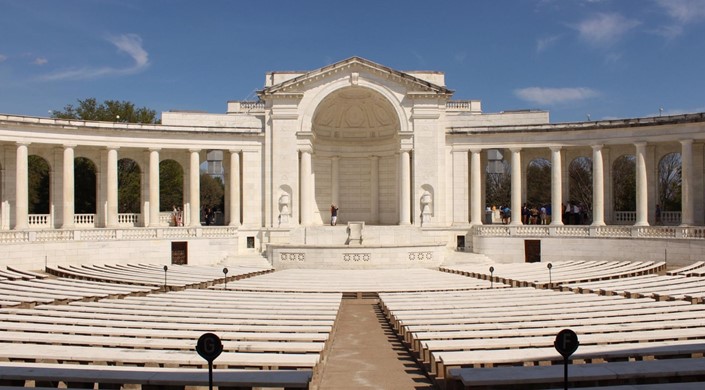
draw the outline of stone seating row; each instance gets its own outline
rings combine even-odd
[[[620,295],[628,297],[648,297],[659,300],[685,300],[692,303],[701,303],[705,297],[705,277],[679,275],[648,275],[625,279],[600,281],[585,283],[570,283],[561,285],[561,290],[583,293],[595,293],[603,295]]]
[[[172,289],[191,287],[206,287],[218,283],[228,282],[272,271],[270,269],[263,269],[244,267],[236,267],[226,276],[219,267],[178,266],[174,265],[168,266],[168,271],[164,271],[164,265],[138,265],[114,264],[112,265],[92,265],[46,266],[47,272],[60,277],[88,280],[146,286],[155,287],[166,287]]]
[[[24,271],[19,271],[9,267],[5,266],[0,266],[0,280],[27,280],[34,279],[38,277],[36,273]],[[44,274],[43,277],[47,277]]]
[[[705,261],[697,261],[689,265],[676,269],[667,272],[666,275],[673,276],[677,275],[692,276],[705,276]]]
[[[155,387],[175,389],[183,389],[187,386],[208,386],[208,372],[202,369],[180,369],[109,366],[102,366],[99,370],[76,365],[36,364],[29,366],[3,361],[0,365],[0,384],[18,386],[16,387],[2,386],[0,389],[18,389],[23,387],[28,380],[56,389],[60,381],[64,386],[82,388],[92,387],[105,388],[126,388]],[[213,372],[213,385],[222,388],[250,389],[255,388],[281,388],[285,389],[308,388],[313,372],[307,369],[299,370],[224,370],[220,369]]]
[[[602,384],[599,388],[607,388],[611,390],[684,389],[700,389],[705,387],[705,362],[701,359],[677,359],[672,359],[626,362],[617,362],[598,364],[574,364],[569,366],[568,374],[570,387],[584,389],[584,385]],[[545,389],[550,387],[563,388],[564,378],[564,366],[560,365],[529,367],[514,366],[489,368],[459,368],[449,370],[446,389],[450,390],[491,388],[496,389],[515,387],[519,384],[525,389]],[[623,383],[637,380],[643,383],[651,383],[640,385],[617,385]]]
[[[230,289],[254,291],[287,291],[310,292],[354,292],[375,293],[387,291],[419,291],[484,289],[491,287],[490,281],[476,280],[433,270],[418,268],[420,269],[392,270],[336,270],[288,269],[237,281],[226,286]]]
[[[383,310],[395,330],[409,347],[437,378],[446,378],[448,367],[549,364],[562,359],[553,346],[554,337],[562,328],[571,327],[581,336],[580,357],[585,360],[644,358],[657,356],[700,355],[705,351],[705,309],[685,302],[660,302],[649,299],[629,299],[618,296],[607,297],[595,295],[585,301],[581,295],[551,290],[540,290],[528,288],[515,288],[478,291],[475,299],[468,294],[469,305],[463,308],[453,305],[440,308],[433,302],[444,302],[443,293],[428,292],[429,299],[420,303],[417,294],[380,293]],[[502,299],[506,297],[516,298],[516,290],[520,290],[528,300]],[[420,316],[419,305],[429,304],[426,316]],[[413,309],[404,310],[406,304]],[[457,299],[458,292],[452,292]]]
[[[4,280],[0,282],[0,307],[21,306],[31,307],[32,305],[75,301],[80,300],[92,300],[109,297],[122,297],[135,294],[145,294],[153,290],[153,288],[121,285],[113,283],[86,281],[80,281],[64,278],[32,278],[28,279]]]
[[[573,282],[582,282],[629,277],[656,273],[665,269],[665,263],[648,261],[642,262],[620,261],[566,261],[562,262],[552,262],[550,271],[547,263],[531,263],[493,264],[493,273],[486,264],[462,264],[440,267],[442,271],[459,274],[486,280],[492,280],[514,286],[525,286],[547,288],[549,284],[556,285]]]
[[[45,362],[119,365],[202,366],[207,363],[194,352],[195,342],[202,333],[213,332],[221,337],[225,350],[215,363],[220,367],[269,369],[276,368],[313,368],[319,360],[334,325],[342,294],[290,294],[258,292],[260,303],[253,293],[217,290],[184,290],[155,295],[122,299],[105,299],[95,302],[74,302],[64,305],[40,305],[31,309],[21,308],[0,308],[0,360],[33,362],[38,359]],[[162,305],[158,308],[151,298],[160,297]],[[199,311],[193,305],[200,301],[206,303]],[[243,304],[238,298],[249,300]],[[310,308],[311,316],[305,317]],[[226,298],[215,300],[208,297]],[[286,294],[288,299],[279,299]]]

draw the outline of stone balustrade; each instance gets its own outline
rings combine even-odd
[[[219,226],[218,227],[196,228],[168,227],[124,229],[125,228],[105,229],[58,229],[11,231],[0,231],[0,243],[58,242],[73,241],[95,241],[128,240],[176,239],[203,238],[236,238],[239,230],[235,227]]]
[[[562,226],[530,225],[478,225],[473,227],[472,233],[480,237],[571,237],[584,238],[589,237],[612,238],[660,238],[705,239],[705,227],[667,226],[584,226],[580,225],[576,226],[566,225]]]

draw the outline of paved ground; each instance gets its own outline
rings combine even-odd
[[[399,340],[388,324],[375,300],[359,299],[361,300],[342,300],[337,326],[326,361],[321,367],[320,375],[311,386],[322,390],[337,389],[434,389],[432,382]]]

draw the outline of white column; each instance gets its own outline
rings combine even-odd
[[[228,185],[229,189],[228,199],[229,221],[229,226],[239,226],[241,217],[240,212],[240,156],[239,151],[234,150],[230,150],[230,164],[228,172],[229,174],[229,181]]]
[[[159,211],[160,207],[159,202],[160,197],[159,176],[159,149],[150,149],[149,152],[149,227],[156,227],[160,225],[159,216]]]
[[[340,156],[333,156],[331,159],[331,204],[337,205],[335,207],[340,207],[339,200],[339,164]]]
[[[371,213],[370,220],[375,223],[379,223],[380,219],[379,212],[379,156],[370,156],[370,175],[371,197],[370,202]]]
[[[470,195],[471,203],[471,224],[476,225],[481,225],[483,212],[481,201],[481,149],[471,149],[471,168],[470,179],[471,197]]]
[[[312,171],[311,150],[301,150],[300,175],[300,187],[301,185],[300,194],[300,218],[302,226],[310,226],[312,222],[312,202],[313,202],[311,189],[312,185]]]
[[[635,226],[648,226],[648,188],[646,162],[646,142],[635,143],[636,149],[636,212],[636,219]]]
[[[201,226],[200,219],[200,149],[190,149],[189,180],[189,192],[190,214],[190,219],[189,226]]]
[[[551,163],[551,225],[558,226],[563,225],[561,212],[562,208],[562,170],[561,147],[550,147],[552,156]]]
[[[681,225],[685,226],[694,225],[694,206],[695,208],[694,196],[693,165],[693,153],[692,149],[693,145],[693,140],[689,139],[690,140],[681,140],[682,149],[681,156],[681,178],[682,186],[681,190],[682,194],[681,219]]]
[[[28,228],[28,144],[17,144],[16,161],[16,187],[15,210],[15,230],[19,230]]]
[[[411,189],[410,166],[410,152],[404,149],[400,154],[400,199],[399,204],[400,209],[399,213],[400,217],[399,225],[411,225],[410,210],[411,205],[410,196]]]
[[[63,167],[62,184],[63,182],[62,193],[63,207],[62,211],[63,218],[61,227],[65,229],[74,227],[75,201],[75,193],[74,157],[74,145],[65,145],[63,152]]]
[[[521,148],[511,148],[512,157],[511,162],[511,220],[510,225],[522,225],[521,206],[522,173],[521,160]]]
[[[107,173],[106,177],[107,183],[106,190],[107,188],[107,204],[106,227],[118,227],[118,150],[114,147],[108,148],[107,159]]]
[[[605,226],[604,217],[604,168],[602,151],[603,145],[592,145],[593,153],[593,219],[592,226]]]
[[[468,208],[470,201],[468,191],[470,186],[468,182],[469,178],[468,172],[469,166],[467,149],[452,150],[452,174],[451,178],[452,192],[452,221],[454,225],[464,226],[468,224],[469,218],[469,212]]]

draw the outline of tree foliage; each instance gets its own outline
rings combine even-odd
[[[682,188],[682,165],[680,153],[669,153],[662,158],[659,163],[659,170],[658,178],[659,182],[658,193],[659,203],[663,211],[681,211]]]
[[[50,198],[50,168],[48,163],[44,158],[31,154],[28,158],[28,210],[29,214],[49,214],[50,210],[49,204]]]
[[[128,101],[106,100],[102,103],[98,103],[95,98],[87,98],[85,99],[77,99],[78,103],[76,107],[72,104],[67,104],[63,110],[56,110],[52,111],[52,117],[60,119],[74,119],[115,122],[144,123],[150,124],[159,123],[155,110],[144,107],[137,108],[134,103]]]
[[[593,194],[593,178],[592,159],[587,157],[578,157],[571,162],[569,166],[569,201],[571,205],[578,204],[580,208],[587,216],[589,220],[592,216]]]
[[[511,198],[511,166],[507,161],[503,160],[495,162],[499,165],[498,169],[487,169],[485,186],[486,192],[486,201],[487,205],[493,205],[497,207],[510,206]]]
[[[527,202],[530,207],[539,207],[545,205],[550,204],[551,200],[551,162],[543,158],[539,158],[531,161],[528,166],[526,175],[527,185]]]
[[[74,203],[75,213],[80,214],[92,214],[96,213],[96,166],[91,160],[83,157],[74,158]]]
[[[200,202],[202,207],[217,210],[223,211],[224,207],[224,183],[220,177],[214,177],[203,172],[200,176]]]
[[[140,213],[141,209],[141,172],[139,166],[134,160],[128,158],[118,159],[118,213]]]
[[[183,208],[183,170],[181,166],[178,162],[169,159],[160,162],[159,167],[160,206],[160,211],[172,211],[174,206]]]
[[[636,160],[634,155],[623,155],[616,159],[613,164],[613,191],[614,197],[613,202],[615,211],[636,211]]]

